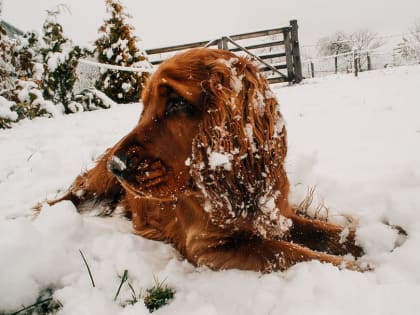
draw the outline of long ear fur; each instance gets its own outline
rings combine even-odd
[[[286,133],[282,117],[278,109],[278,103],[267,82],[247,59],[230,56],[229,60],[225,58],[208,61],[207,66],[211,78],[203,84],[207,94],[206,115],[201,125],[199,133],[193,142],[193,152],[191,168],[191,174],[198,188],[204,193],[206,200],[205,208],[209,213],[213,222],[219,226],[258,234],[262,237],[281,237],[292,223],[281,215],[282,207],[288,207],[288,181],[283,165],[286,154]]]

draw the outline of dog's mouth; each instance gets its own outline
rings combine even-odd
[[[134,177],[137,184],[144,188],[148,188],[159,185],[167,180],[167,173],[166,168],[162,161],[159,160],[151,161],[146,160],[139,163],[135,172]]]
[[[137,193],[149,193],[151,189],[159,186],[167,181],[168,177],[168,173],[167,168],[161,160],[157,159],[141,159],[135,156],[124,158],[115,155],[108,161],[108,169],[116,176],[123,186]]]

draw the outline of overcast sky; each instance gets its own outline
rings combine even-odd
[[[287,25],[290,19],[297,19],[300,27],[299,32],[302,46],[314,44],[319,38],[339,30],[351,32],[361,28],[366,28],[385,36],[404,33],[420,18],[420,0],[354,0],[350,1],[334,0],[205,0],[151,0],[147,1],[135,0],[121,0],[132,17],[131,24],[136,28],[136,34],[142,39],[144,48],[152,48],[175,44],[212,39],[220,36],[279,27]],[[59,3],[67,3],[71,10],[71,14],[64,12],[59,18],[67,35],[77,44],[85,44],[94,40],[97,36],[97,31],[103,20],[105,13],[104,0],[3,0],[3,19],[23,30],[40,30],[46,15],[45,9],[50,9]]]

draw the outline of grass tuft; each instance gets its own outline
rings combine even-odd
[[[24,306],[19,310],[15,312],[3,315],[6,315],[45,315],[54,314],[63,306],[60,302],[52,297],[53,291],[50,287],[41,292],[37,299],[35,303],[31,305],[26,307]]]
[[[164,281],[160,282],[155,278],[155,284],[153,287],[146,290],[146,294],[144,297],[144,304],[148,309],[150,313],[169,303],[169,301],[173,299],[175,294],[175,290],[164,285],[163,284]]]
[[[128,270],[124,270],[123,276],[121,277],[121,281],[116,293],[115,298],[114,296],[114,301],[116,301],[118,297],[122,286],[128,279]]]

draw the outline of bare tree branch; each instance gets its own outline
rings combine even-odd
[[[353,49],[356,49],[360,51],[365,50],[371,50],[376,49],[384,45],[385,41],[378,36],[378,34],[373,32],[368,29],[359,29],[361,30],[355,32],[350,35],[351,41],[352,41]]]

